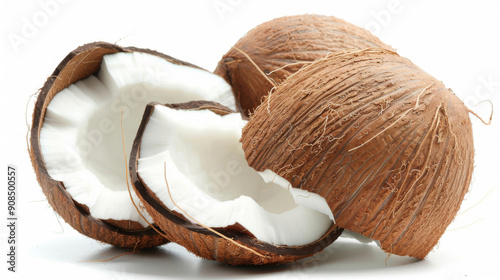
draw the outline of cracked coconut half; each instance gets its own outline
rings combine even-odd
[[[341,231],[333,222],[333,216],[325,199],[315,194],[291,187],[288,181],[269,170],[257,172],[247,164],[240,141],[243,126],[247,122],[237,113],[232,113],[226,108],[211,102],[192,102],[183,104],[163,105],[155,103],[148,105],[131,154],[131,176],[136,190],[153,219],[172,241],[179,243],[198,256],[234,265],[282,263],[309,256],[323,249],[337,238]]]
[[[123,247],[138,248],[151,247],[167,241],[151,228],[141,215],[152,221],[143,208],[138,214],[131,201],[140,202],[134,194],[128,193],[124,151],[128,156],[146,104],[152,101],[173,103],[194,100],[214,100],[234,109],[235,103],[230,86],[221,78],[200,68],[154,51],[135,48],[124,48],[106,43],[99,42],[82,46],[70,53],[61,63],[43,87],[37,101],[33,119],[30,154],[40,184],[51,205],[65,220],[81,233],[103,242]],[[123,121],[123,145],[122,140],[121,121]]]

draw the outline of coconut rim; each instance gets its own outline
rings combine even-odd
[[[142,137],[150,117],[154,110],[155,106],[165,106],[173,109],[182,110],[210,110],[215,113],[221,115],[225,115],[231,113],[236,113],[228,108],[215,102],[207,101],[193,101],[179,104],[163,104],[156,102],[152,102],[147,105],[142,120],[132,147],[130,158],[129,167],[132,184],[135,191],[139,198],[161,215],[177,225],[194,232],[218,238],[220,237],[205,227],[191,222],[184,218],[182,214],[177,214],[166,207],[147,186],[141,177],[138,173],[138,162]],[[296,256],[309,256],[322,250],[333,242],[339,237],[343,230],[333,224],[324,235],[314,242],[300,246],[293,246],[273,245],[259,240],[244,233],[240,233],[228,229],[231,225],[225,228],[217,228],[217,231],[227,237],[252,248],[255,248],[266,253],[281,255]]]

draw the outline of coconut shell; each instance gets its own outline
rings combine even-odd
[[[390,254],[407,255],[422,259],[431,251],[454,218],[468,189],[473,169],[474,150],[471,124],[466,106],[444,85],[406,59],[388,50],[372,49],[334,55],[314,63],[291,76],[276,89],[256,111],[244,129],[241,140],[249,165],[259,171],[270,169],[291,182],[292,186],[319,194],[328,202],[338,226],[353,231],[380,242],[381,248]]]
[[[87,206],[75,202],[65,188],[63,183],[52,179],[47,171],[40,145],[40,132],[42,127],[47,106],[57,93],[74,83],[98,72],[102,59],[104,55],[120,52],[142,52],[158,56],[172,63],[194,67],[198,68],[188,63],[180,61],[169,56],[151,50],[132,47],[123,48],[116,45],[103,42],[96,42],[81,46],[69,53],[57,67],[41,89],[37,99],[33,116],[30,139],[30,157],[37,176],[38,181],[51,206],[62,218],[80,233],[102,242],[122,247],[139,249],[164,244],[167,240],[150,227],[146,228],[136,222],[131,221],[101,220],[90,216]]]
[[[239,224],[232,225],[225,228],[215,228],[219,233],[250,249],[243,248],[223,238],[204,227],[188,220],[180,213],[169,210],[146,185],[138,172],[138,162],[142,137],[150,117],[158,103],[150,103],[145,110],[144,116],[133,145],[130,160],[130,167],[131,179],[136,193],[155,222],[165,233],[168,239],[183,246],[189,251],[202,258],[219,261],[231,265],[253,265],[282,264],[313,255],[331,244],[342,233],[342,229],[334,225],[329,230],[322,238],[315,242],[304,246],[275,246],[258,240]],[[177,110],[210,110],[217,114],[222,115],[232,113],[231,110],[217,103],[206,101],[197,101],[188,103],[164,105]],[[263,256],[256,255],[252,250]]]
[[[391,47],[383,43],[375,36],[366,30],[342,20],[332,16],[310,15],[298,15],[278,18],[262,24],[254,28],[238,41],[222,58],[214,72],[222,77],[231,85],[240,110],[248,116],[260,105],[263,99],[275,85],[279,84],[296,71],[315,60],[324,57],[329,53],[349,49],[382,48],[391,49]]]

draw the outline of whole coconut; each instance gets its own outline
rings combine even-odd
[[[243,37],[224,55],[214,72],[222,77],[231,85],[240,109],[247,116],[254,111],[271,89],[304,66],[317,59],[325,57],[329,53],[350,49],[381,48],[391,49],[391,47],[383,43],[375,36],[366,30],[345,21],[332,16],[310,15],[298,15],[278,18],[264,23],[254,28]]]
[[[471,180],[474,154],[471,124],[465,104],[440,82],[404,58],[388,50],[370,49],[336,54],[315,62],[291,76],[277,88],[253,114],[243,132],[241,141],[249,164],[258,171],[270,169],[291,182],[292,186],[322,195],[329,204],[338,226],[353,231],[380,242],[382,249],[391,254],[407,255],[422,259],[431,251],[454,218],[467,191]]]

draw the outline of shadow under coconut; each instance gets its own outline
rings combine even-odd
[[[389,269],[393,270],[408,266],[417,267],[428,265],[428,263],[411,257],[407,257],[392,255],[390,256],[373,243],[364,244],[354,240],[341,238],[321,252],[314,255],[314,256],[283,265],[265,266],[227,266],[221,263],[210,261],[203,261],[199,263],[195,274],[212,278],[228,278],[246,275],[246,276],[277,273],[300,279],[301,275],[309,277],[314,274],[329,275],[356,273],[362,271],[366,272],[383,269]]]
[[[393,255],[388,258],[387,254],[372,242],[368,244],[363,244],[357,241],[345,238],[341,238],[321,252],[314,255],[314,256],[283,265],[265,266],[227,266],[221,263],[210,261],[201,261],[196,269],[195,267],[192,276],[215,278],[232,278],[238,276],[253,276],[261,274],[278,274],[287,278],[297,279],[308,278],[315,274],[320,275],[333,275],[355,273],[359,273],[363,271],[367,272],[384,269],[395,270],[409,266],[416,268],[426,264],[426,262],[413,258]]]
[[[102,249],[103,250],[97,252],[92,255],[88,256],[88,260],[81,261],[87,263],[114,263],[118,264],[123,263],[127,263],[131,261],[141,261],[142,258],[146,262],[150,262],[154,259],[162,259],[167,261],[172,257],[168,250],[161,247],[156,247],[152,248],[144,249],[138,252],[132,252],[132,250],[125,249],[117,247],[106,245],[106,248]]]
[[[238,266],[240,267],[229,266],[216,261],[202,259],[186,251],[183,247],[173,243],[169,243],[158,248],[147,249],[132,255],[126,255],[109,261],[105,268],[107,270],[111,269],[119,273],[142,275],[170,277],[188,279],[207,279],[224,278],[233,279],[237,277],[277,273],[285,271],[289,269],[289,265],[273,266]],[[94,257],[111,256],[116,256],[126,252],[125,250],[111,247],[104,252],[97,253]]]
[[[95,265],[95,269],[101,269],[107,271],[112,271],[112,274],[117,276],[117,279],[124,279],[124,275],[134,274],[138,276],[144,276],[163,277],[167,276],[174,277],[185,277],[189,272],[198,260],[193,255],[193,260],[188,260],[184,254],[179,253],[183,248],[176,250],[172,250],[169,245],[179,246],[175,244],[168,244],[162,246],[143,250],[132,254],[127,250],[115,247],[109,247],[96,253],[89,258],[92,260],[106,260],[87,263],[89,265]]]
[[[419,261],[414,258],[391,255],[387,260],[387,254],[373,243],[363,244],[356,241],[344,238],[340,238],[323,251],[311,257],[287,264],[267,266],[228,266],[219,262],[208,260],[204,260],[189,253],[182,247],[173,243],[154,248],[144,250],[132,254],[127,250],[107,245],[100,244],[90,239],[86,243],[69,238],[67,242],[56,241],[39,244],[36,249],[44,252],[43,257],[62,262],[70,262],[93,268],[115,276],[116,279],[126,279],[126,275],[170,277],[189,279],[197,278],[222,279],[231,279],[248,276],[267,275],[288,276],[295,278],[309,277],[313,275],[332,275],[358,273],[362,271],[367,272],[384,269],[393,270],[410,266],[416,269],[430,264],[425,261]]]
[[[371,271],[381,269],[387,269],[405,266],[419,266],[425,262],[411,257],[405,256],[389,255],[386,253],[373,242],[366,244],[347,238],[340,238],[322,252],[311,257],[297,261],[294,265],[294,270],[314,271],[323,272],[327,271],[332,274],[336,272],[348,272],[359,273],[359,271]]]
[[[279,273],[290,269],[290,265],[272,266],[249,266],[231,267],[216,261],[204,260],[186,251],[186,249],[174,243],[170,243],[162,246],[143,250],[132,254],[130,250],[99,243],[89,238],[77,237],[56,238],[39,243],[30,250],[35,257],[63,263],[70,263],[104,272],[103,275],[111,275],[113,279],[129,279],[130,275],[156,277],[167,277],[188,279],[193,278],[231,278],[263,274]]]
[[[290,263],[278,265],[251,266],[229,266],[219,262],[213,261],[203,261],[198,267],[196,274],[199,276],[203,276],[204,275],[210,278],[228,278],[232,279],[236,277],[249,276],[279,274],[289,271],[293,267]]]

